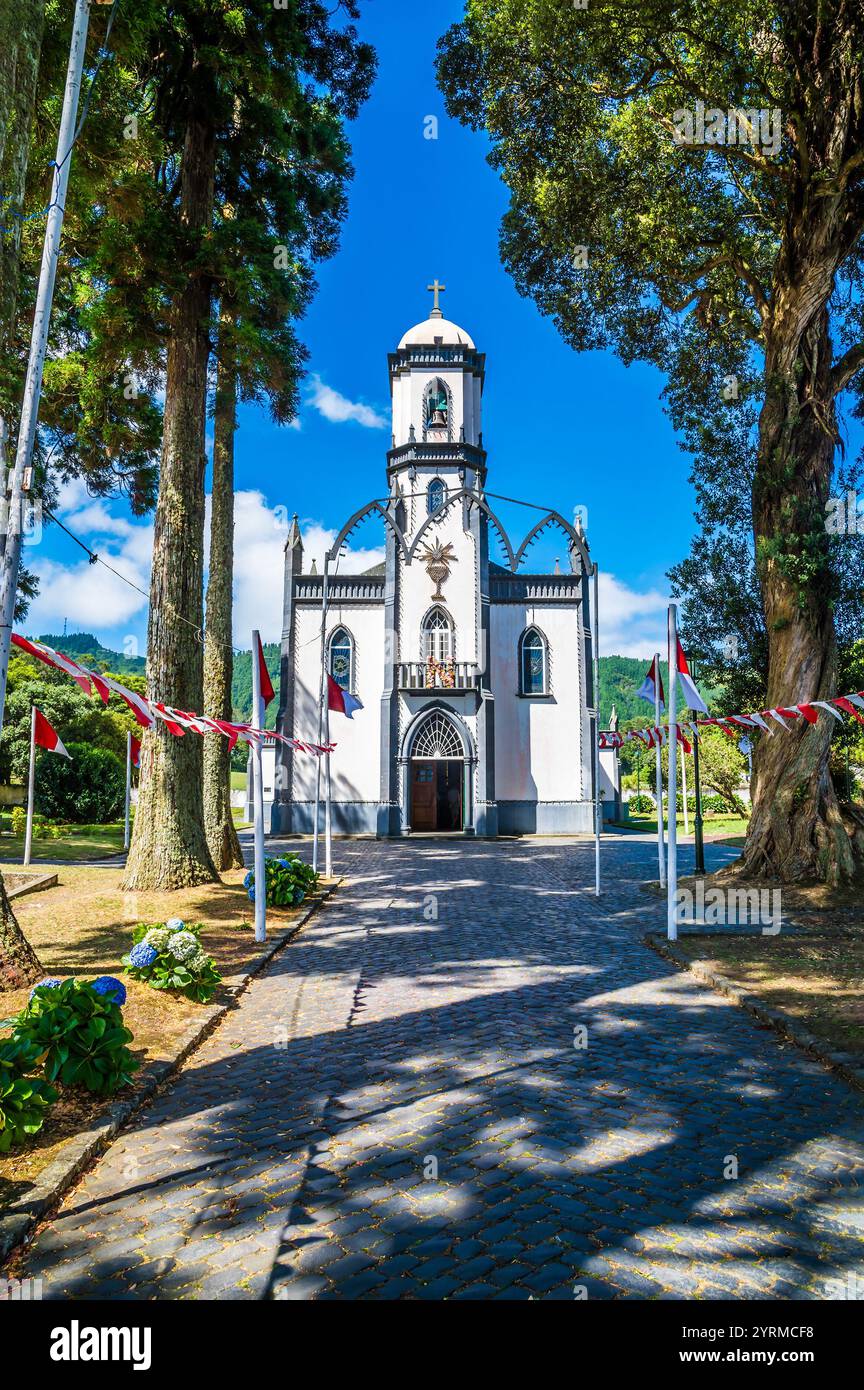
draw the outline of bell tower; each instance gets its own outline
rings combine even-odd
[[[486,355],[477,351],[470,334],[444,316],[438,297],[447,288],[436,279],[427,288],[434,295],[429,317],[404,334],[395,353],[389,355],[392,413],[392,447],[388,455],[388,476],[410,468],[438,464],[452,472],[461,473],[461,484],[482,482],[485,471],[485,453],[483,449],[481,405]]]

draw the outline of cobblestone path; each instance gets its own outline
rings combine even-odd
[[[635,882],[655,871],[651,844],[621,838],[603,849],[609,891],[595,900],[591,844],[428,841],[338,844],[337,866],[350,880],[294,943],[281,952],[166,1092],[116,1141],[36,1236],[21,1273],[42,1277],[44,1297],[286,1298],[854,1297],[864,1286],[864,1104],[846,1084],[643,946],[640,936],[663,915]]]

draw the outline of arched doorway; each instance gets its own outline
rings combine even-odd
[[[470,758],[460,731],[453,719],[443,709],[437,708],[428,713],[417,726],[411,741],[408,763],[408,804],[410,829],[415,832],[463,832],[470,821],[469,769]]]

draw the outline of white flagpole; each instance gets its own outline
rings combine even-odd
[[[131,795],[132,766],[131,747],[132,733],[127,730],[126,751],[126,777],[125,800],[124,839],[124,849],[128,850],[130,846],[130,817]]]
[[[254,933],[256,942],[264,942],[266,938],[266,878],[264,832],[262,740],[256,737],[252,750],[254,814],[254,883],[255,887],[254,918]],[[252,634],[252,697],[253,717],[256,728],[263,729],[264,715],[259,662],[259,632],[255,629]]]
[[[331,786],[331,767],[330,752],[325,755],[325,875],[332,878],[332,809]],[[329,745],[330,739],[329,706],[329,698],[325,698],[324,707],[324,742]]]
[[[12,474],[6,521],[6,542],[0,566],[0,724],[2,728],[22,543],[22,504],[32,463],[55,283],[85,55],[91,0],[77,0],[75,11],[49,208],[47,218],[20,421],[16,456]]]
[[[30,757],[29,762],[27,816],[23,864],[29,867],[31,860],[32,836],[34,804],[35,776],[35,741],[36,719],[36,706],[31,706],[31,715]]]
[[[595,805],[594,811],[595,827],[595,895],[600,897],[600,846],[601,824],[600,773],[599,744],[600,703],[599,682],[599,615],[598,606],[599,584],[599,568],[595,561],[593,569],[592,598],[592,670],[594,715],[593,730],[594,783]]]
[[[655,755],[658,855],[660,887],[665,887],[666,879],[663,803],[662,746],[659,740],[659,735],[655,735],[656,740]],[[656,653],[654,662],[655,684],[655,726],[659,730],[661,722],[660,678],[661,666],[660,653]]]
[[[677,940],[676,904],[677,886],[677,608],[673,603],[668,609],[668,631],[669,653],[667,694],[669,730],[668,773],[668,851],[667,900],[667,939]]]
[[[321,636],[318,720],[318,745],[324,742],[325,679],[326,663],[326,622],[328,598],[329,563],[329,553],[325,552],[323,566]],[[321,777],[321,754],[317,756],[312,862],[313,870],[317,872],[319,855],[319,832]]]

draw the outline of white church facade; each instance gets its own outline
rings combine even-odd
[[[442,316],[435,283],[435,305],[428,319],[408,331],[389,358],[393,434],[382,496],[356,511],[338,534],[321,574],[307,572],[296,517],[286,543],[279,732],[302,739],[314,737],[318,727],[322,614],[326,583],[325,653],[327,670],[364,704],[350,722],[341,713],[330,714],[333,832],[393,836],[425,832],[460,832],[467,835],[591,833],[593,796],[590,710],[593,703],[590,611],[592,563],[583,533],[556,513],[542,513],[519,545],[513,545],[495,513],[495,500],[489,493],[481,422],[485,359],[466,331]],[[310,833],[314,823],[316,760],[278,743],[269,827],[274,834]],[[375,516],[385,528],[385,561],[364,574],[341,574],[337,557],[355,526]],[[530,573],[524,567],[530,543],[550,525],[564,532],[569,559],[567,573]],[[496,536],[504,564],[490,559],[490,538]]]

